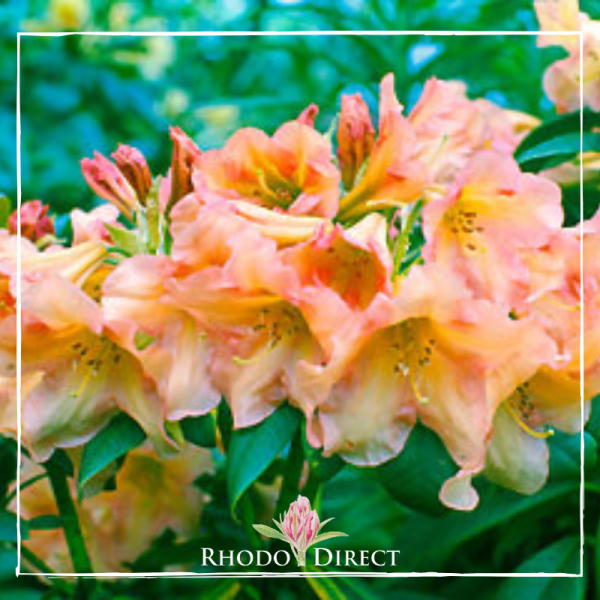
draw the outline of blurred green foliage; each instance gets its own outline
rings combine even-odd
[[[502,105],[544,117],[554,112],[539,86],[544,68],[561,53],[555,49],[536,50],[535,36],[341,36],[201,37],[117,36],[21,37],[22,185],[24,199],[40,198],[60,214],[76,206],[89,206],[93,200],[79,172],[79,160],[96,150],[110,154],[119,142],[139,146],[157,172],[167,169],[170,152],[167,125],[178,124],[205,148],[220,144],[238,127],[253,125],[270,131],[314,101],[322,110],[317,125],[325,130],[338,109],[340,93],[361,91],[375,109],[378,82],[386,72],[395,72],[399,99],[409,107],[415,102],[427,77],[464,80],[472,97],[487,97]],[[50,2],[12,0],[0,10],[0,19],[8,31],[138,31],[243,30],[254,31],[411,29],[416,30],[536,30],[536,23],[531,0],[494,1],[472,0],[401,2],[377,0],[347,0],[331,3],[278,0],[262,1],[238,0],[187,2],[88,2],[84,0],[54,0]],[[14,72],[13,39],[5,34],[3,44],[5,61],[2,111],[0,115],[0,191],[16,197],[14,136],[14,88],[10,85]]]
[[[555,112],[540,88],[544,68],[562,54],[558,49],[537,50],[535,36],[406,36],[216,37],[102,36],[21,37],[22,199],[40,198],[62,216],[76,206],[89,207],[95,200],[81,178],[78,161],[96,150],[108,155],[120,142],[140,147],[157,173],[167,170],[170,154],[167,125],[179,125],[204,148],[221,144],[237,127],[256,126],[270,131],[314,101],[321,107],[317,125],[324,131],[336,114],[341,93],[360,91],[376,111],[378,81],[386,72],[395,72],[398,96],[410,108],[428,77],[465,80],[471,97],[486,97],[504,106],[547,118]],[[17,31],[181,31],[410,30],[535,31],[537,26],[531,0],[345,0],[327,3],[298,0],[234,0],[91,2],[84,0],[6,0],[0,6],[0,191],[16,199],[15,99]],[[527,570],[541,565],[558,570],[577,571],[578,500],[578,466],[576,459],[563,479],[550,485],[535,501],[492,496],[489,512],[434,518],[398,504],[379,481],[346,469],[333,479],[322,502],[345,523],[339,525],[368,547],[406,547],[416,569],[471,570]],[[440,598],[584,598],[586,588],[576,580],[512,580],[467,578],[439,580],[333,580],[326,596],[315,585],[302,584],[302,596],[338,597],[427,599]],[[243,597],[295,597],[300,589],[294,580],[257,581],[141,580],[131,583],[123,580],[111,592],[126,597],[225,597],[235,591]],[[9,579],[14,568],[12,552],[0,549],[0,598],[39,598],[43,587],[16,585]],[[586,543],[595,544],[599,511],[597,483],[590,483],[590,500],[586,515]],[[600,571],[588,552],[588,596]],[[581,8],[600,18],[600,3],[588,0]],[[505,515],[498,506],[512,506],[514,511]],[[597,465],[588,477],[599,480]],[[209,518],[206,535],[215,535]],[[212,511],[223,511],[215,501]]]

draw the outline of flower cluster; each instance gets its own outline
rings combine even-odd
[[[35,459],[46,460],[56,448],[78,447],[97,433],[120,410],[137,420],[161,455],[177,454],[181,438],[177,425],[184,417],[211,412],[223,398],[230,406],[236,429],[256,425],[287,401],[305,414],[308,443],[357,465],[377,465],[400,454],[417,420],[440,436],[459,471],[444,484],[439,497],[448,507],[469,510],[479,501],[470,479],[479,474],[522,493],[533,493],[545,483],[548,469],[547,437],[554,428],[573,433],[581,429],[580,367],[586,374],[585,401],[600,390],[599,368],[600,216],[575,228],[564,228],[560,188],[546,177],[521,172],[511,153],[536,120],[485,101],[469,99],[461,83],[429,80],[414,108],[405,116],[390,74],[381,83],[377,128],[361,95],[343,96],[336,132],[322,135],[315,126],[318,109],[311,105],[297,119],[283,124],[272,136],[252,127],[238,130],[222,148],[203,151],[180,129],[172,127],[173,161],[166,177],[154,177],[140,151],[122,145],[109,159],[99,154],[82,162],[84,178],[106,203],[88,213],[72,212],[73,241],[61,246],[40,207],[24,204],[20,214],[22,239],[5,230],[0,237],[2,395],[0,431],[15,431],[16,297],[21,301],[22,436]],[[585,361],[581,360],[580,315],[585,294]],[[589,258],[583,278],[579,268],[580,244]],[[282,523],[295,540],[293,510]],[[17,279],[17,252],[21,257],[21,278]]]

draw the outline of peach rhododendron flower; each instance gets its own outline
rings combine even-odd
[[[399,291],[387,326],[378,327],[349,349],[344,363],[304,369],[306,386],[315,397],[309,419],[308,439],[328,452],[337,452],[347,460],[357,464],[378,464],[393,457],[400,452],[417,417],[440,436],[461,470],[459,474],[447,482],[441,492],[442,501],[453,508],[472,509],[478,501],[469,479],[484,468],[487,443],[492,432],[492,421],[497,407],[518,385],[531,377],[541,363],[553,360],[555,348],[550,339],[531,321],[513,321],[503,311],[486,301],[474,301],[451,271],[431,265],[421,269],[417,268],[399,284]]]
[[[79,514],[84,536],[95,572],[122,572],[130,570],[130,564],[149,548],[154,539],[169,528],[180,539],[190,538],[196,533],[202,512],[203,498],[192,482],[201,474],[212,470],[212,461],[209,451],[191,446],[187,447],[171,460],[160,459],[148,446],[131,451],[116,476],[116,490],[103,491],[93,497],[84,499],[79,506]],[[68,573],[73,571],[64,537],[55,530],[39,530],[32,533],[24,544],[58,572]],[[41,480],[21,493],[21,509],[23,517],[28,519],[57,513],[48,480]],[[29,478],[41,473],[41,469],[31,462],[26,461],[23,476]]]
[[[138,359],[146,375],[155,382],[161,401],[162,418],[174,422],[186,416],[206,413],[218,403],[220,397],[214,389],[208,375],[208,367],[211,357],[208,344],[193,318],[164,300],[166,295],[165,282],[176,274],[176,265],[167,257],[136,256],[117,267],[104,281],[102,303],[105,323],[119,344]]]
[[[136,358],[116,344],[106,329],[101,308],[90,295],[97,295],[100,283],[85,289],[106,253],[102,244],[86,242],[69,249],[26,256],[22,262],[21,298],[23,314],[22,345],[22,367],[25,374],[37,378],[37,383],[23,398],[23,438],[38,459],[48,458],[54,448],[76,446],[89,439],[121,408],[136,419],[161,450],[171,446],[164,433],[159,399],[152,384],[145,376]]]
[[[591,20],[587,14],[579,12],[579,0],[536,0],[535,7],[541,31],[547,35],[539,35],[538,42],[539,46],[556,45],[562,46],[568,53],[567,57],[556,62],[549,67],[544,76],[544,88],[548,96],[555,104],[558,112],[574,111],[579,109],[581,101],[580,96],[581,72],[583,72],[583,105],[600,111],[600,22]],[[582,47],[578,35],[552,35],[552,32],[582,32]]]
[[[460,170],[476,152],[486,149],[493,149],[511,154],[527,131],[535,126],[536,120],[520,113],[506,111],[486,100],[469,100],[466,95],[466,87],[462,82],[450,81],[441,81],[434,78],[428,80],[418,101],[408,116],[408,120],[413,127],[417,138],[417,155],[429,168],[431,180],[438,184],[451,182]]]
[[[238,130],[220,150],[209,150],[198,158],[193,179],[196,191],[202,196],[204,189],[230,199],[241,199],[266,207],[275,207],[297,214],[309,214],[325,217],[333,217],[338,210],[339,192],[339,174],[332,161],[332,150],[330,142],[313,128],[298,121],[284,123],[271,138],[260,130],[249,128]]]
[[[402,114],[402,108],[395,94],[393,74],[388,74],[381,82],[379,113],[379,128],[375,142],[363,170],[354,186],[340,201],[340,217],[357,217],[371,210],[408,203],[418,200],[421,195],[428,176],[424,166],[415,155],[416,137],[414,131]],[[344,127],[347,118],[352,117],[343,114],[339,125]],[[347,110],[355,109],[354,104],[347,103]],[[363,165],[356,165],[360,170]]]
[[[444,263],[462,274],[479,295],[511,306],[520,289],[528,280],[528,270],[520,254],[520,250],[543,247],[559,229],[563,218],[559,188],[552,182],[536,175],[521,173],[513,158],[487,150],[475,156],[459,175],[444,197],[429,202],[423,212],[424,232],[427,243],[423,251],[426,259]]]

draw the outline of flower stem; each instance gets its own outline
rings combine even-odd
[[[299,552],[298,553],[298,566],[300,567],[304,567],[305,565],[305,551],[301,551]]]
[[[66,475],[61,466],[50,460],[45,465],[58,508],[60,518],[75,573],[93,573],[92,565],[85,544],[76,508],[71,496]]]

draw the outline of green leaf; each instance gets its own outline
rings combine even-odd
[[[600,135],[586,131],[582,135],[578,132],[564,135],[545,141],[538,145],[525,151],[519,156],[518,161],[522,170],[527,171],[538,171],[551,168],[574,158],[581,153],[581,149],[585,152],[595,152],[600,151]]]
[[[6,196],[2,195],[0,198],[0,228],[7,228],[9,218],[12,212],[12,205],[10,199]]]
[[[211,412],[205,415],[194,417],[189,417],[181,421],[181,428],[185,439],[190,442],[198,446],[208,448],[214,448],[216,445],[216,424],[214,415]]]
[[[392,496],[399,502],[418,511],[436,514],[447,512],[439,500],[439,492],[444,481],[456,473],[458,469],[448,454],[444,446],[437,436],[430,430],[421,425],[417,425],[411,433],[405,447],[399,456],[376,468],[376,472],[379,479]]]
[[[348,537],[348,535],[344,533],[340,532],[328,532],[317,536],[314,541],[310,544],[311,546],[333,538],[340,537]]]
[[[556,504],[577,493],[579,489],[578,481],[561,481],[548,485],[539,492],[530,496],[523,496],[483,480],[476,483],[480,496],[480,502],[477,508],[470,512],[448,511],[445,517],[435,518],[423,515],[415,515],[407,520],[396,541],[397,548],[412,544],[414,539],[430,539],[435,541],[427,553],[407,553],[403,560],[403,569],[411,571],[430,571],[451,568],[447,563],[454,557],[461,546],[484,535],[501,526],[504,527],[516,518],[526,514],[531,516],[531,522],[540,519],[545,522]],[[483,573],[489,564],[482,556],[479,562]]]
[[[253,524],[253,528],[257,531],[262,535],[266,537],[279,539],[286,542],[289,542],[285,536],[279,532],[272,528],[264,525]]]
[[[587,109],[583,111],[583,125],[581,122],[580,111],[559,116],[553,119],[547,120],[530,132],[522,141],[519,146],[515,151],[515,157],[519,160],[528,151],[550,140],[563,136],[571,134],[575,134],[579,135],[581,131],[586,132],[592,131],[595,127],[600,127],[600,114]]]
[[[28,525],[30,530],[53,530],[60,529],[62,525],[59,515],[40,515],[29,520]]]
[[[279,407],[273,414],[256,426],[236,430],[232,430],[227,459],[227,486],[232,512],[241,496],[255,480],[259,477],[291,440],[300,423],[300,413],[287,404]]]
[[[558,431],[549,439],[550,457],[550,477],[554,480],[563,480],[567,479],[580,481],[581,475],[581,436],[578,434],[566,434]],[[584,453],[585,467],[591,469],[597,464],[597,444],[595,440],[589,433],[584,431]]]
[[[104,226],[108,231],[114,244],[125,253],[132,256],[139,253],[141,250],[141,246],[136,232],[131,230],[105,223]]]
[[[17,533],[17,515],[11,512],[2,511],[0,514],[0,541],[14,542],[18,542]],[[21,518],[21,539],[24,540],[28,539],[29,535],[29,529],[26,522]]]
[[[140,426],[130,417],[126,413],[122,413],[117,416],[89,442],[85,445],[82,455],[78,484],[79,491],[96,475],[114,461],[123,456],[129,451],[138,446],[143,442],[146,436]]]
[[[507,579],[499,589],[498,600],[513,600],[517,598],[527,598],[527,600],[551,600],[562,598],[573,600],[582,600],[585,595],[585,580],[581,578],[532,577]],[[516,573],[568,573],[577,574],[580,570],[580,542],[578,537],[573,536],[564,538],[545,548],[523,563],[516,569]]]

